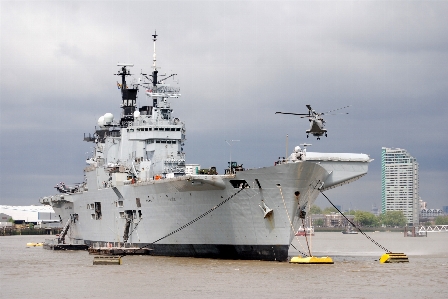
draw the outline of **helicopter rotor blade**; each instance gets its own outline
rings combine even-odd
[[[275,112],[275,114],[282,114],[297,115],[304,115],[308,116],[308,114],[301,114],[295,113],[281,112]]]
[[[338,113],[324,114],[327,115],[341,115],[350,114],[348,112],[346,113]]]
[[[337,109],[331,110],[327,112],[320,114],[323,115],[327,115],[328,113],[336,111],[350,107],[352,106],[350,105],[343,107]]]

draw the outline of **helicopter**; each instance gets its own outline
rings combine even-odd
[[[310,123],[310,129],[306,131],[308,139],[309,135],[310,134],[318,138],[316,139],[320,141],[320,137],[324,135],[327,137],[327,131],[324,127],[325,125],[325,121],[322,116],[327,115],[332,112],[340,110],[346,108],[350,107],[352,105],[350,105],[340,108],[323,113],[317,113],[315,110],[314,111],[308,103],[306,106],[309,110],[307,114],[303,114],[284,112],[277,112],[274,114],[284,114],[297,115],[301,117],[302,118],[308,118]],[[350,114],[348,113],[341,113],[344,114]]]

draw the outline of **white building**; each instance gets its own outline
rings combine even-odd
[[[390,148],[382,147],[382,213],[389,211],[402,211],[407,220],[408,225],[418,226],[419,222],[419,213],[420,211],[419,196],[418,162],[406,150],[397,148]]]
[[[58,216],[54,212],[53,208],[50,206],[14,206],[0,205],[0,215],[2,215],[1,223],[7,223],[9,218],[11,218],[16,221],[27,223],[35,223],[40,226],[43,223],[59,222],[60,220]]]

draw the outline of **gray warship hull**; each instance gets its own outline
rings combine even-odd
[[[129,244],[135,247],[150,248],[153,255],[269,260],[286,261],[290,244],[298,227],[298,210],[312,204],[321,190],[325,190],[357,179],[367,172],[367,161],[303,161],[238,172],[231,175],[189,175],[168,179],[126,184],[103,188],[99,184],[94,188],[73,194],[58,195],[41,199],[42,203],[51,204],[57,214],[61,216],[63,222],[71,222],[70,229],[67,235],[71,242],[86,244],[92,246],[113,246]],[[86,172],[87,180],[97,181],[97,168]],[[273,211],[265,215],[264,205]]]

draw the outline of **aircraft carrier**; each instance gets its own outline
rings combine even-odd
[[[364,154],[338,153],[313,153],[297,146],[289,157],[277,161],[275,165],[254,169],[245,169],[230,160],[228,168],[223,175],[218,175],[213,167],[204,171],[197,165],[186,165],[183,147],[186,136],[185,124],[173,115],[170,100],[180,96],[180,89],[167,84],[168,79],[175,75],[163,76],[158,74],[156,63],[156,34],[153,34],[154,50],[151,74],[140,74],[144,80],[125,82],[130,74],[131,64],[118,64],[120,81],[117,85],[121,92],[121,116],[117,121],[110,112],[99,118],[93,135],[84,135],[84,140],[94,144],[94,150],[85,167],[83,183],[70,188],[62,183],[56,186],[60,194],[41,198],[40,203],[52,206],[64,225],[59,241],[63,243],[108,246],[129,246],[149,249],[152,255],[201,257],[287,261],[289,247],[298,227],[297,222],[322,191],[355,181],[367,173],[370,157]],[[140,91],[149,99],[150,105],[137,107],[137,97]]]

